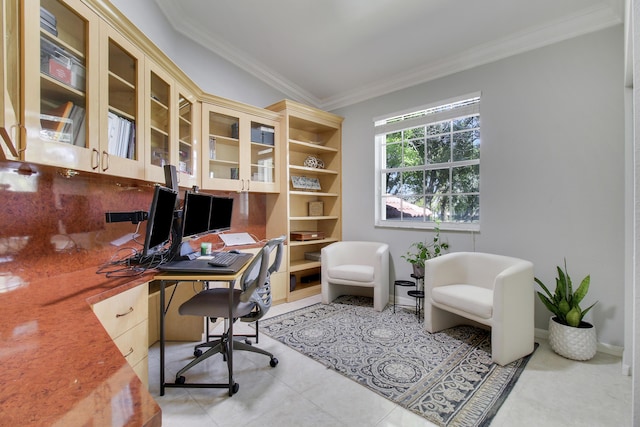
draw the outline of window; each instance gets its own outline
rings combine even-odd
[[[418,228],[432,228],[438,221],[442,229],[461,229],[478,230],[480,214],[480,116],[479,112],[480,96],[477,94],[443,102],[414,111],[375,120],[376,170],[376,192],[377,202],[376,225],[383,226]]]

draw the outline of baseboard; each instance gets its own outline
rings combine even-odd
[[[619,357],[622,357],[624,349],[623,347],[597,342],[597,351],[607,354]],[[546,339],[548,339],[548,330],[536,328],[535,331],[535,337]]]

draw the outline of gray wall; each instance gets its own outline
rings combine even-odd
[[[565,257],[574,282],[579,282],[586,274],[591,274],[591,288],[587,303],[600,301],[587,317],[597,326],[599,342],[624,346],[624,156],[623,29],[619,26],[519,55],[335,111],[345,117],[343,138],[343,213],[343,238],[379,240],[390,244],[393,272],[397,278],[409,278],[410,266],[400,258],[411,242],[430,236],[429,232],[374,228],[374,138],[372,118],[464,94],[481,91],[481,228],[480,233],[446,232],[442,235],[450,242],[452,251],[475,250],[509,255],[531,260],[535,266],[535,275],[555,287],[555,266],[562,264]],[[549,314],[537,300],[536,327],[547,330]]]
[[[623,29],[619,26],[519,55],[335,111],[345,117],[343,137],[343,213],[343,238],[386,241],[391,245],[392,273],[396,278],[409,278],[410,266],[400,258],[411,242],[423,239],[431,233],[374,227],[374,154],[372,119],[378,116],[476,91],[482,91],[481,228],[479,233],[443,232],[453,251],[473,250],[500,253],[529,259],[535,264],[535,275],[553,286],[556,266],[566,257],[569,271],[577,282],[590,273],[592,283],[588,301],[600,301],[586,319],[597,325],[599,341],[616,346],[624,346],[624,158]],[[202,88],[209,93],[258,106],[265,106],[282,99],[284,95],[207,50],[173,31],[152,0],[111,0],[114,4]],[[536,327],[546,330],[549,315],[545,308],[536,302]]]

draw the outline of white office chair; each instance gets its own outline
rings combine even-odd
[[[373,296],[375,311],[382,311],[389,301],[389,246],[383,243],[360,241],[343,241],[333,243],[321,249],[321,284],[322,302],[326,305],[342,295]]]
[[[425,264],[425,330],[434,333],[461,324],[469,323],[469,319],[491,328],[492,360],[499,365],[505,365],[534,351],[534,285],[533,266],[531,262],[511,257],[485,253],[457,252],[430,259]]]
[[[272,299],[270,281],[270,274],[278,270],[282,259],[284,236],[270,240],[252,260],[240,279],[240,289],[219,288],[205,289],[194,296],[179,307],[179,314],[184,315],[202,316],[208,318],[225,318],[230,326],[236,319],[247,322],[256,322],[256,343],[258,336],[258,320],[264,316],[271,306]],[[220,353],[226,361],[229,374],[229,395],[236,393],[240,387],[233,380],[232,352],[238,350],[264,354],[270,357],[270,367],[277,367],[278,361],[272,353],[244,342],[234,340],[231,326],[221,336],[214,340],[205,342],[197,345],[194,352],[196,358],[179,371],[176,375],[176,383],[184,384],[186,380],[183,374],[195,365],[216,354]],[[232,292],[232,318],[229,320],[229,310],[230,292]],[[277,250],[274,261],[270,264],[270,260],[273,250]],[[201,348],[209,348],[203,354]]]

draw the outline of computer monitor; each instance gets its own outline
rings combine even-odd
[[[145,238],[142,256],[149,256],[157,254],[163,251],[165,246],[169,243],[171,238],[175,207],[178,195],[177,191],[161,186],[156,186],[148,215]]]
[[[182,216],[182,239],[205,234],[209,232],[209,225],[211,209],[211,202],[212,196],[208,194],[187,191],[185,194]]]
[[[225,197],[216,196],[212,196],[211,213],[209,223],[209,232],[219,232],[229,230],[231,226],[234,199]]]

